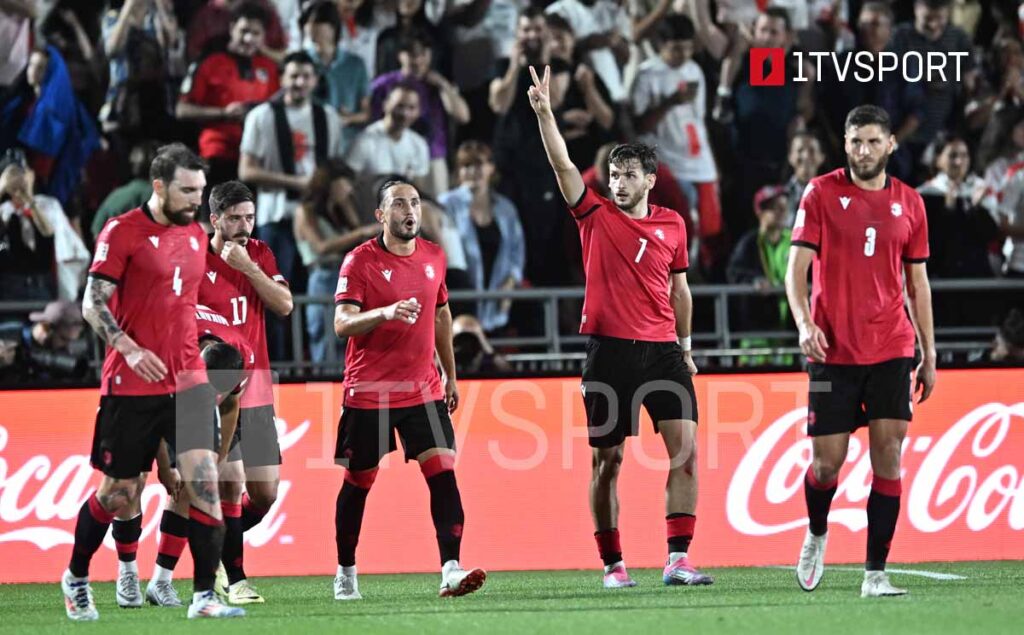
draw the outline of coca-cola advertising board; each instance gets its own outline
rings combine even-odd
[[[587,500],[591,464],[578,378],[460,381],[461,405],[454,418],[459,452],[456,471],[466,512],[463,561],[493,570],[587,568],[599,566]],[[1016,370],[940,371],[936,393],[916,410],[903,450],[903,503],[890,560],[901,562],[945,560],[1024,559],[1024,371]],[[691,556],[699,566],[794,564],[806,524],[802,482],[811,454],[805,433],[807,378],[800,374],[698,376],[700,498]],[[68,561],[78,509],[100,481],[87,462],[98,398],[95,390],[0,392],[0,582],[55,582]],[[335,571],[334,508],[344,471],[332,459],[342,390],[338,383],[277,386],[278,429],[284,458],[278,501],[263,523],[246,533],[246,569],[251,576],[329,574]],[[438,566],[427,488],[417,467],[395,453],[387,458],[369,496],[358,554],[361,573],[434,571]],[[619,486],[623,550],[630,566],[662,566],[665,553],[664,490],[667,456],[644,414],[639,438],[628,441]],[[829,562],[863,562],[871,474],[865,429],[853,436],[830,517]],[[143,573],[155,558],[160,511],[167,495],[152,475],[143,495],[144,531],[138,553]],[[93,562],[93,579],[113,579],[117,569],[110,535]],[[187,553],[179,567],[182,577],[192,572]]]

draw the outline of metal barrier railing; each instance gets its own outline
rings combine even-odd
[[[698,285],[691,286],[695,309],[709,299],[713,304],[713,330],[694,332],[693,339],[701,357],[726,360],[755,355],[791,355],[799,353],[796,331],[790,330],[735,331],[730,323],[730,302],[737,297],[777,296],[784,293],[783,287],[759,289],[751,285]],[[582,356],[578,349],[588,338],[577,333],[563,333],[559,325],[559,302],[583,299],[583,287],[522,289],[503,291],[451,291],[449,298],[456,302],[472,302],[482,299],[510,299],[514,302],[533,302],[542,304],[542,335],[496,338],[490,341],[495,347],[518,349],[509,359],[527,362],[580,360]],[[274,361],[271,366],[285,378],[309,376],[337,375],[340,362],[333,347],[328,347],[328,358],[322,362],[312,362],[307,358],[305,346],[305,308],[310,305],[333,306],[333,297],[294,296],[294,310],[288,319],[293,352],[291,359]],[[936,325],[937,350],[941,353],[977,350],[990,342],[996,331],[992,325],[946,326]],[[1024,292],[1024,280],[996,279],[972,279],[968,280],[932,280],[933,298],[948,293],[991,293]],[[0,314],[23,314],[43,308],[46,302],[28,301],[0,301]],[[93,351],[92,366],[98,381],[102,361],[100,344],[90,331]],[[740,348],[736,343],[750,339],[770,340],[780,345],[754,348]]]

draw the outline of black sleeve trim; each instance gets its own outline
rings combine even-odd
[[[437,304],[436,307],[438,309],[448,305],[448,301],[445,301],[445,302]]]
[[[799,246],[808,248],[813,250],[816,252],[820,252],[820,247],[813,243],[807,241],[797,240],[791,241],[791,246]]]
[[[92,278],[106,281],[114,284],[118,286],[120,282],[118,279],[99,273],[89,273],[88,277]]]
[[[685,268],[676,269],[672,269],[670,272],[673,274],[685,273],[688,271],[688,267],[683,267]]]
[[[906,263],[919,264],[925,263],[929,260],[927,257],[923,258],[910,258],[904,257],[902,261]]]
[[[602,206],[599,204],[595,204],[586,211],[586,212],[580,215],[572,215],[576,221],[580,221],[584,219],[598,210]]]
[[[588,192],[588,188],[584,185],[584,189],[579,198],[575,203],[571,205],[571,209],[575,209],[581,205],[586,196]]]
[[[353,305],[362,309],[363,305],[360,301],[346,299],[336,300],[336,306],[346,304]]]

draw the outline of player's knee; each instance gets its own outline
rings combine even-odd
[[[593,464],[593,475],[596,480],[605,481],[609,481],[613,480],[618,476],[623,460],[623,453],[621,447],[608,450],[601,449],[594,452]]]
[[[838,478],[843,461],[824,457],[816,457],[813,462],[812,469],[816,480],[820,483],[834,483]]]
[[[104,484],[97,493],[97,498],[104,509],[109,512],[116,513],[130,508],[139,496],[140,489],[138,479],[117,479]]]
[[[242,483],[235,481],[222,481],[219,482],[219,492],[222,501],[233,502],[237,502],[241,500],[243,490]]]
[[[257,508],[267,510],[277,501],[278,485],[276,481],[260,482],[259,485],[252,487],[247,486],[247,490],[250,500]]]
[[[219,487],[219,483],[215,481],[204,480],[200,481],[191,481],[189,487],[190,497],[193,504],[203,504],[212,506],[216,506],[220,504]]]

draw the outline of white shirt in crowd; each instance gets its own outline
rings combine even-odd
[[[406,129],[397,141],[388,134],[383,118],[367,126],[354,142],[345,160],[359,176],[375,176],[387,174],[398,174],[410,179],[422,178],[429,173],[429,147],[424,137],[412,130]]]
[[[558,0],[547,7],[546,12],[560,14],[571,26],[578,41],[594,34],[617,31],[629,38],[631,29],[623,31],[629,24],[629,18],[624,8],[610,0],[598,0],[592,7],[588,7],[578,0]],[[597,75],[602,79],[612,100],[616,102],[624,101],[626,94],[621,71],[610,48],[607,47],[590,51],[590,60]]]

